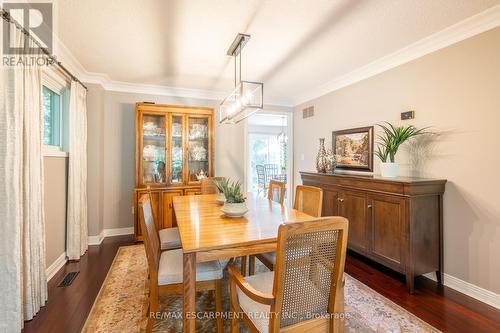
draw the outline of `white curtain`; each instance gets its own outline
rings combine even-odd
[[[41,71],[39,66],[29,61],[30,56],[24,58],[25,63],[14,66],[2,66],[0,78],[0,215],[2,240],[0,242],[0,285],[3,289],[0,293],[0,328],[6,332],[19,332],[23,325],[23,320],[30,320],[47,301],[47,290],[45,254],[45,228],[43,198],[43,156],[42,152],[43,142],[43,120],[41,86]],[[18,47],[23,47],[26,36],[11,24],[11,41]],[[28,47],[36,47],[30,40]]]
[[[85,88],[74,80],[71,85],[69,113],[69,159],[68,182],[68,206],[67,229],[67,255],[70,260],[77,260],[84,254],[88,247],[87,210],[87,123],[86,92]]]

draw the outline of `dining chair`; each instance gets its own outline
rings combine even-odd
[[[320,217],[322,213],[323,193],[322,189],[317,187],[311,186],[301,185],[297,185],[296,188],[293,208],[315,217]]]
[[[269,184],[269,181],[278,174],[278,165],[276,164],[264,164],[265,174],[265,178],[266,184]]]
[[[257,194],[259,195],[261,191],[265,193],[265,192],[267,188],[266,176],[265,169],[263,165],[256,165],[257,181],[258,186],[258,190]]]
[[[223,180],[226,178],[224,177],[206,177],[208,178],[203,178],[201,181],[201,194],[217,194],[218,192],[215,182],[217,180]]]
[[[281,332],[343,332],[344,322],[344,308],[343,277],[346,253],[348,226],[348,220],[342,217],[324,217],[301,222],[280,225],[278,232],[276,264],[274,271],[243,277],[234,265],[228,265],[231,309],[231,333],[239,332],[239,318],[243,319],[252,332],[270,333]]]
[[[172,227],[170,228],[165,228],[158,231],[160,243],[161,250],[165,250],[180,249],[181,247],[181,243],[179,231],[177,227]],[[147,190],[149,201],[151,206],[153,206],[154,202],[152,198],[152,194],[150,186],[147,186]],[[152,214],[155,221],[158,221],[159,217],[154,215],[158,210],[152,208]]]
[[[268,199],[279,203],[283,205],[285,195],[286,185],[285,183],[277,180],[270,180],[268,188]]]
[[[322,209],[322,201],[323,193],[321,188],[313,187],[314,186],[297,185],[296,190],[294,204],[293,208],[303,212],[314,217],[320,217]],[[259,259],[268,269],[273,270],[274,268],[276,256],[276,252],[269,252],[256,255],[253,257],[251,256],[249,260],[249,274],[252,275],[255,270],[255,257]]]
[[[144,233],[144,244],[148,263],[149,279],[149,298],[148,319],[146,328],[146,332],[151,332],[155,321],[154,314],[159,311],[158,297],[161,295],[182,295],[183,289],[183,256],[182,249],[178,249],[165,251],[161,251],[159,235],[156,230],[150,200],[148,195],[142,195],[139,202],[139,207],[142,217],[141,222]],[[215,309],[218,314],[222,311],[222,288],[223,268],[218,261],[210,261],[197,264],[196,271],[196,291],[215,291]],[[221,316],[217,316],[217,332],[222,332],[223,325]]]

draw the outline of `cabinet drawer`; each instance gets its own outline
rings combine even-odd
[[[202,194],[201,191],[201,189],[197,188],[192,188],[190,189],[185,189],[184,191],[184,195],[198,195]]]

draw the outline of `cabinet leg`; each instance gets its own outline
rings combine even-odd
[[[439,285],[443,285],[443,282],[444,278],[443,280],[444,275],[442,271],[436,271],[436,276],[437,282]]]
[[[414,277],[413,273],[406,273],[406,283],[407,289],[410,294],[413,294],[414,292]]]

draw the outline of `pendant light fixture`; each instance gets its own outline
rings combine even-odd
[[[227,51],[227,55],[234,57],[234,88],[230,95],[221,102],[219,111],[220,121],[218,122],[225,124],[235,124],[243,120],[259,110],[263,108],[263,83],[259,82],[245,81],[241,79],[241,70],[242,64],[241,59],[242,49],[250,39],[250,35],[239,33]]]

